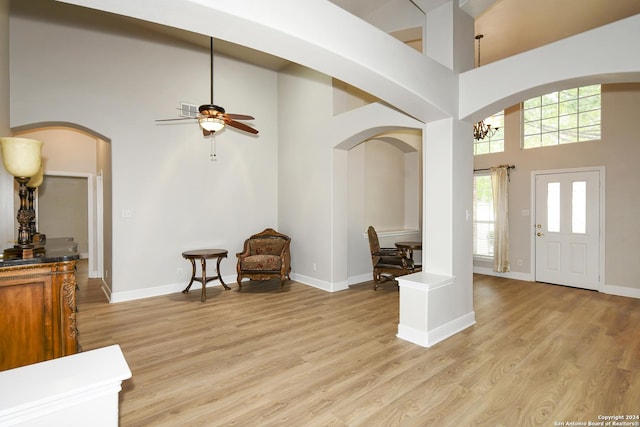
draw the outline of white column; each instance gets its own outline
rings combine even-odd
[[[472,229],[471,225],[473,161],[471,125],[453,117],[426,124],[423,134],[423,230],[422,272],[398,278],[400,289],[400,321],[398,327],[398,337],[428,347],[474,324],[472,269]],[[473,63],[473,19],[458,8],[456,2],[449,2],[427,15],[427,54],[449,68],[457,72],[467,70]]]
[[[471,126],[452,118],[430,123],[426,126],[424,142],[424,204],[422,272],[398,278],[400,289],[400,318],[397,337],[428,347],[476,323],[472,299],[472,287],[471,220],[472,156],[470,142]]]

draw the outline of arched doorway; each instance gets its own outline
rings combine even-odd
[[[333,146],[332,155],[332,290],[345,289],[349,284],[370,280],[371,268],[370,255],[366,238],[366,228],[364,212],[365,200],[356,201],[357,194],[364,196],[364,158],[354,160],[350,150],[366,141],[375,140],[384,146],[391,146],[403,153],[402,157],[409,158],[417,174],[411,192],[415,194],[414,198],[409,197],[416,207],[414,220],[419,230],[422,224],[422,149],[424,137],[424,124],[381,104],[374,103],[335,116],[330,127],[326,128],[324,135],[330,141],[340,141]],[[407,134],[413,134],[415,141],[414,146],[407,142]],[[362,206],[362,212],[355,212],[353,205]],[[361,186],[363,191],[354,191],[353,186]],[[403,186],[404,192],[408,186]]]
[[[350,284],[371,280],[371,262],[366,229],[371,225],[377,230],[383,246],[392,247],[395,242],[401,240],[421,240],[422,204],[422,168],[421,155],[422,138],[421,131],[416,129],[387,132],[373,137],[355,146],[348,150],[348,194],[348,280]]]
[[[104,278],[105,264],[110,268],[111,258],[110,250],[111,246],[111,147],[109,139],[86,128],[72,123],[36,123],[12,129],[14,135],[44,141],[43,154],[45,180],[42,185],[43,203],[39,205],[37,192],[35,204],[37,215],[47,219],[38,230],[49,237],[74,237],[78,244],[78,248],[82,258],[88,258],[88,273],[90,278]],[[72,212],[68,209],[76,203],[85,204],[85,209],[80,206]],[[86,230],[86,234],[80,231],[81,227]],[[79,211],[83,212],[80,217],[76,215]],[[82,193],[74,196],[73,191]],[[64,197],[69,202],[65,204]]]

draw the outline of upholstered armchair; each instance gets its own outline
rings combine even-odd
[[[413,260],[406,256],[405,252],[395,248],[381,248],[377,234],[373,226],[368,226],[368,237],[371,255],[373,270],[374,290],[377,290],[378,285],[383,281],[388,280],[395,280],[395,277],[410,274],[416,272],[421,271],[421,267],[415,265]]]
[[[248,238],[244,243],[244,247],[242,252],[236,254],[237,258],[237,283],[240,291],[242,286],[241,280],[244,278],[261,281],[279,278],[281,282],[281,290],[283,289],[285,281],[290,279],[290,243],[291,239],[286,235],[279,233],[273,229],[268,228],[263,231]]]

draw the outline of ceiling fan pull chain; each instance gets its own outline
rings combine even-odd
[[[210,159],[213,163],[213,161],[217,161],[216,147],[215,140],[215,136],[212,136],[210,142],[211,146]]]

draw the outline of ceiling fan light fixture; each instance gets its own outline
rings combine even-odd
[[[209,132],[215,132],[219,131],[224,128],[225,124],[224,120],[216,117],[201,117],[199,120],[199,124],[201,128]]]
[[[211,91],[211,103],[198,106],[199,114],[195,117],[190,115],[172,119],[161,119],[156,121],[161,122],[196,118],[201,128],[205,137],[223,129],[226,125],[253,134],[258,134],[258,130],[236,120],[254,120],[253,116],[241,114],[227,114],[223,107],[213,104],[213,60],[214,56],[213,45],[213,37],[210,37],[210,61],[211,83],[210,87]]]

